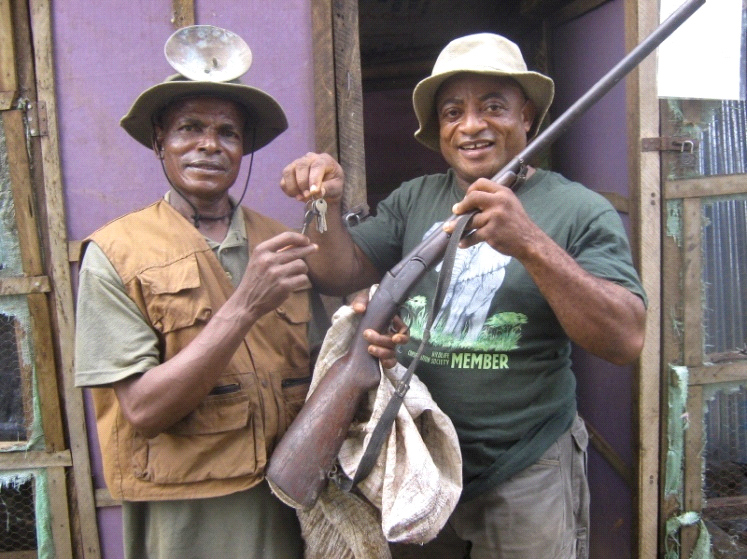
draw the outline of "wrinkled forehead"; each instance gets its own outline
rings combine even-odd
[[[455,95],[459,96],[467,92],[481,96],[491,93],[506,97],[517,95],[526,99],[526,95],[520,84],[513,78],[506,76],[499,76],[465,72],[453,75],[444,81],[439,87],[436,93],[435,99],[437,107],[441,105],[445,100]]]
[[[179,118],[190,116],[204,115],[219,116],[229,120],[241,129],[247,121],[247,111],[242,105],[232,100],[216,96],[187,96],[175,98],[155,115],[154,122],[162,126]]]

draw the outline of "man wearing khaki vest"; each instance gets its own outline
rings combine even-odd
[[[318,249],[307,237],[243,206],[227,194],[236,179],[243,156],[262,148],[288,127],[284,111],[269,94],[233,79],[225,81],[175,75],[143,92],[120,123],[127,132],[159,157],[167,180],[164,198],[109,223],[84,240],[78,296],[76,346],[76,385],[91,387],[107,485],[113,497],[122,500],[125,555],[128,559],[241,558],[300,558],[303,548],[296,513],[272,496],[263,473],[273,448],[304,402],[310,379],[309,339],[313,324],[310,283],[304,258]],[[392,361],[392,338],[370,333],[371,353]]]

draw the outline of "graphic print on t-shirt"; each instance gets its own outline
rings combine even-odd
[[[441,309],[435,319],[431,334],[431,345],[449,349],[470,349],[476,351],[506,351],[517,348],[521,333],[521,326],[526,323],[527,317],[522,313],[508,312],[498,313],[488,316],[493,298],[503,282],[511,257],[501,254],[486,243],[482,242],[466,249],[458,249],[455,255],[451,281],[445,295]],[[425,296],[419,295],[410,298],[405,304],[405,318],[410,328],[411,338],[421,340],[430,304]],[[442,222],[433,225],[423,237],[429,236]],[[441,269],[440,263],[435,270],[440,273]]]

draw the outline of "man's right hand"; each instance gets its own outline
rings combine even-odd
[[[285,194],[300,201],[307,201],[312,195],[316,197],[322,196],[329,202],[339,201],[342,196],[344,180],[344,171],[338,162],[328,154],[307,153],[306,155],[297,159],[285,167],[282,174],[280,185]]]
[[[308,267],[304,259],[318,250],[318,246],[310,242],[309,238],[299,233],[287,231],[258,244],[252,251],[248,266],[235,295],[241,297],[237,302],[254,320],[280,306],[292,292],[310,288],[311,283],[308,277]]]

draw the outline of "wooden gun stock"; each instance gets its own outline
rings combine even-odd
[[[368,344],[362,336],[363,331],[370,328],[379,331],[386,329],[412,286],[435,264],[442,258],[449,236],[440,229],[418,246],[411,254],[385,275],[371,299],[354,335],[350,350],[329,368],[273,452],[267,472],[267,478],[295,504],[303,508],[312,506],[323,489],[355,414],[367,392],[378,385],[380,378],[379,361],[368,353]]]
[[[272,455],[266,477],[298,507],[308,508],[313,505],[324,487],[355,414],[367,391],[377,386],[380,376],[378,361],[369,354],[362,332],[370,328],[382,332],[387,327],[411,288],[429,269],[443,258],[448,242],[448,235],[439,227],[389,272],[383,278],[359,324],[349,351],[331,366],[285,434]],[[533,141],[492,179],[505,186],[512,186],[522,165],[554,142],[574,121],[594,104],[650,53],[706,0],[688,0]]]

